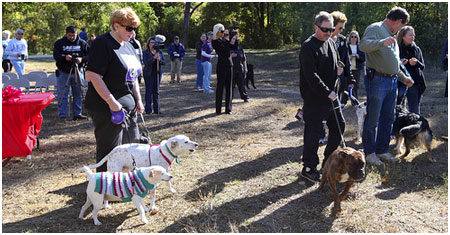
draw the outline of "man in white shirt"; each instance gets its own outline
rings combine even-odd
[[[15,33],[16,37],[9,42],[5,52],[8,55],[11,62],[16,71],[20,78],[25,72],[25,62],[26,62],[28,58],[27,43],[25,39],[23,39],[23,37],[24,31],[21,29],[17,29]]]
[[[14,67],[14,68],[19,76],[20,78],[24,73],[25,75],[25,63],[28,59],[28,47],[27,42],[23,37],[23,31],[22,29],[18,29],[17,31],[16,29],[16,38],[12,39],[8,44],[5,51]]]

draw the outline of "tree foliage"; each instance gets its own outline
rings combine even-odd
[[[199,6],[196,10],[192,12],[188,22],[187,43],[186,47],[193,48],[201,33],[211,31],[215,23],[221,23],[228,27],[234,19],[240,25],[241,42],[245,48],[266,49],[282,48],[291,45],[298,45],[313,33],[313,23],[315,15],[321,10],[330,12],[338,10],[346,14],[348,20],[344,34],[348,34],[352,30],[356,30],[362,35],[366,27],[374,22],[382,21],[389,10],[396,5],[403,7],[411,14],[410,25],[416,29],[416,42],[423,50],[426,56],[439,55],[447,34],[448,3],[444,2],[319,2],[312,3],[299,2],[207,2]],[[75,25],[79,28],[86,27],[89,34],[101,34],[110,31],[109,18],[112,12],[120,7],[129,6],[134,9],[141,19],[142,23],[137,32],[137,38],[143,41],[156,34],[164,34],[170,43],[175,35],[182,36],[184,27],[186,3],[180,2],[124,2],[28,2],[3,2],[3,29],[13,30],[20,28],[25,29],[25,39],[29,41],[30,53],[50,53],[56,40],[64,35],[65,27],[69,25]],[[191,6],[196,6],[201,3],[192,3]]]

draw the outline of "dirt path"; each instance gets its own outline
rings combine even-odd
[[[237,91],[233,104],[233,115],[214,115],[214,95],[194,91],[195,69],[192,57],[185,60],[183,83],[169,86],[167,73],[163,79],[160,98],[162,115],[145,115],[154,144],[178,134],[184,134],[200,144],[199,151],[180,157],[180,164],[174,164],[170,172],[175,177],[172,182],[178,193],[172,194],[165,183],[158,188],[157,201],[160,212],[154,216],[146,215],[150,222],[146,225],[142,224],[133,204],[114,203],[111,210],[103,210],[98,214],[103,226],[94,226],[89,208],[85,221],[77,218],[85,199],[86,178],[82,172],[71,176],[73,169],[95,162],[95,141],[91,123],[82,121],[61,123],[57,121],[57,105],[53,102],[44,112],[44,123],[41,135],[41,149],[33,151],[32,162],[18,157],[19,162],[9,164],[3,168],[2,193],[2,232],[227,232],[448,232],[448,144],[439,138],[443,135],[447,136],[447,102],[442,97],[443,78],[439,71],[427,72],[428,88],[422,108],[424,114],[429,120],[436,137],[433,143],[433,153],[438,163],[428,164],[423,149],[415,149],[405,162],[380,169],[369,167],[367,179],[353,187],[346,201],[342,202],[343,214],[337,217],[331,215],[332,200],[328,191],[320,192],[316,191],[318,185],[306,184],[297,178],[301,168],[299,160],[303,144],[303,124],[292,117],[301,103],[298,86],[298,60],[295,51],[284,55],[277,53],[262,55],[251,55],[248,60],[256,65],[255,76],[257,88],[249,90],[250,102],[246,103],[239,99]],[[346,144],[356,148],[362,147],[354,142],[356,121],[354,110],[349,108],[343,111],[347,121]],[[388,179],[385,184],[380,183],[382,178]]]

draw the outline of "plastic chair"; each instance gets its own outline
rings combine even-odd
[[[47,72],[43,71],[35,71],[28,73],[28,74],[40,77],[40,78],[44,79],[48,77]]]
[[[22,79],[13,79],[6,81],[5,82],[5,87],[9,85],[15,87],[17,89],[21,89],[23,93],[29,93],[30,91],[30,86],[29,81],[25,78],[26,79],[20,78]]]
[[[39,92],[51,92],[56,93],[57,91],[57,82],[56,77],[52,77],[50,76],[47,78],[38,80],[36,83],[35,88],[36,86],[36,91],[39,87]]]
[[[22,76],[19,80],[23,79],[27,79],[28,80],[30,84],[29,91],[32,92],[37,92],[37,90],[36,85],[37,81],[44,79],[42,78],[37,74],[33,74],[29,73],[27,74],[22,75]]]
[[[19,79],[19,78],[18,74],[10,72],[6,73],[3,73],[10,77],[10,79]]]

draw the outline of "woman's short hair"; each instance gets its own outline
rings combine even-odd
[[[140,26],[141,22],[139,18],[135,12],[129,7],[125,7],[117,10],[112,14],[110,18],[110,21],[112,28],[115,23],[118,23],[122,25],[135,27]]]
[[[331,13],[331,15],[333,18],[334,23],[335,25],[339,23],[345,23],[347,22],[347,18],[344,13],[343,13],[339,11],[335,11]]]
[[[411,26],[405,26],[403,27],[402,27],[398,33],[397,38],[396,36],[397,40],[399,46],[400,45],[404,44],[403,42],[403,38],[406,34],[406,33],[410,31],[414,31],[414,28]]]
[[[351,31],[347,39],[347,41],[350,45],[351,41],[351,37],[352,35],[356,35],[357,40],[356,43],[357,44],[359,44],[360,40],[360,37],[358,32],[356,31]]]
[[[315,17],[315,25],[320,26],[322,25],[323,21],[328,21],[332,23],[333,25],[333,17],[329,13],[325,11],[324,11],[319,12]]]
[[[2,36],[7,39],[9,39],[11,35],[11,32],[9,30],[5,30],[2,32]]]
[[[221,28],[225,29],[224,25],[223,25],[219,23],[215,25],[214,24],[213,31],[213,39],[214,41],[217,37],[217,34]]]

